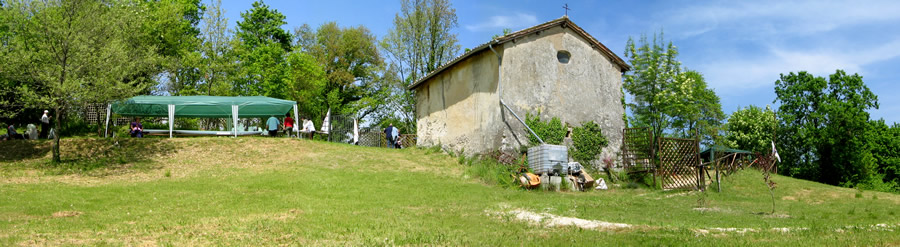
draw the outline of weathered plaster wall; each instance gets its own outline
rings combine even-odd
[[[570,30],[556,26],[537,35],[531,35],[513,42],[505,43],[502,71],[503,100],[522,117],[528,112],[535,113],[540,110],[542,118],[559,117],[562,121],[579,127],[581,122],[593,120],[600,125],[609,142],[600,157],[616,156],[621,147],[624,109],[621,104],[622,90],[622,81],[620,69],[581,37]],[[510,125],[509,131],[503,133],[503,143],[512,147],[528,142],[524,127],[511,116],[507,116],[507,121]],[[568,51],[572,56],[567,64],[559,63],[556,53],[561,50]]]
[[[497,57],[488,49],[460,62],[416,88],[417,101],[416,112],[419,141],[421,146],[439,145],[459,151],[464,149],[467,155],[486,152],[499,149],[515,149],[528,143],[527,133],[521,123],[509,112],[500,106],[497,89],[497,77],[502,76],[502,98],[523,119],[527,112],[535,113],[540,110],[543,118],[558,117],[563,121],[577,126],[584,121],[592,120],[599,123],[610,143],[601,156],[615,156],[621,146],[623,122],[622,115],[624,110],[621,104],[621,75],[620,70],[579,36],[564,28],[555,27],[494,48],[503,56],[502,72],[498,75]],[[569,63],[563,64],[556,59],[558,50],[565,50],[572,54]]]
[[[499,147],[499,138],[495,138],[489,133],[497,133],[491,125],[499,120],[499,102],[496,93],[498,69],[498,62],[493,53],[488,50],[459,62],[439,75],[432,78],[416,89],[416,110],[418,139],[419,145],[427,146],[440,145],[453,150],[465,150],[468,155],[487,151]]]

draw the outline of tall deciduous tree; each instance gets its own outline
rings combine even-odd
[[[415,128],[415,99],[413,93],[405,88],[418,79],[454,58],[460,50],[456,36],[451,30],[458,25],[455,10],[448,0],[402,0],[400,12],[395,15],[393,27],[380,43],[381,48],[385,51],[387,56],[396,67],[396,71],[399,80],[392,85],[394,99],[390,100],[399,108],[387,109],[397,111],[410,130]],[[388,112],[384,115],[392,116],[395,112]]]
[[[290,51],[292,38],[289,32],[280,27],[287,24],[285,20],[285,16],[275,9],[270,9],[269,6],[259,1],[252,3],[252,8],[250,11],[241,13],[242,21],[237,22],[237,38],[241,40],[245,46],[252,48],[266,46],[271,42],[277,43],[285,52]]]
[[[359,118],[363,118],[372,112],[372,108],[382,103],[372,104],[370,102],[383,102],[383,99],[372,98],[383,95],[376,89],[382,82],[381,74],[384,70],[384,62],[377,49],[375,36],[364,26],[341,28],[334,21],[322,25],[314,31],[309,26],[305,24],[296,30],[300,51],[310,54],[316,59],[325,72],[326,82],[323,92],[326,96],[326,106],[334,112],[339,113],[357,113]]]
[[[146,89],[151,83],[148,75],[157,74],[161,59],[153,42],[148,42],[142,31],[141,23],[145,23],[148,17],[140,6],[131,2],[110,1],[106,2],[83,0],[66,0],[62,1],[11,1],[2,10],[2,15],[7,18],[10,30],[17,35],[9,39],[7,47],[0,54],[4,61],[2,71],[5,77],[30,82],[18,88],[21,95],[32,105],[52,108],[57,120],[69,107],[83,103],[102,102],[129,97]],[[53,149],[53,161],[60,161],[59,136],[57,132]],[[56,131],[60,130],[60,121],[56,121]]]
[[[868,133],[869,137],[868,139],[872,149],[871,151],[878,165],[877,171],[879,175],[873,179],[870,183],[875,190],[900,192],[900,124],[895,123],[889,127],[883,119],[870,121],[870,125]]]
[[[238,68],[232,78],[232,93],[238,95],[260,95],[279,98],[284,98],[286,94],[287,82],[287,65],[285,58],[290,49],[291,35],[280,27],[286,23],[284,15],[279,12],[260,2],[254,2],[252,9],[241,14],[243,20],[237,23],[236,40],[232,42],[234,59],[239,62]]]
[[[751,106],[733,112],[729,118],[726,127],[725,143],[730,147],[766,154],[770,151],[777,124],[774,113],[770,108],[763,109],[759,107],[751,105]]]
[[[288,98],[292,100],[297,101],[299,110],[315,120],[323,119],[323,115],[328,111],[325,90],[326,78],[325,72],[314,57],[308,54],[297,51],[293,51],[287,56],[289,88],[286,89]]]
[[[227,76],[232,74],[233,70],[233,63],[229,60],[230,46],[231,39],[229,35],[229,31],[227,26],[228,18],[224,16],[225,11],[221,6],[221,0],[214,0],[207,7],[202,21],[201,32],[202,45],[200,49],[203,59],[200,67],[203,74],[203,88],[199,91],[207,95],[228,95],[228,86],[225,82]]]
[[[648,126],[652,128],[655,136],[662,136],[665,130],[669,129],[673,121],[671,116],[667,111],[666,107],[671,106],[667,100],[675,98],[670,96],[676,96],[683,93],[674,90],[686,90],[690,88],[674,87],[678,82],[677,77],[681,70],[681,63],[677,60],[678,50],[671,41],[666,45],[664,41],[664,37],[661,32],[650,40],[643,34],[639,40],[640,44],[636,44],[630,37],[626,44],[625,54],[634,70],[624,75],[623,87],[634,97],[632,102],[626,106],[632,111],[632,118],[630,122],[635,126]]]
[[[667,112],[672,115],[673,122],[672,126],[675,132],[680,132],[682,137],[689,137],[695,134],[700,134],[701,144],[708,146],[713,145],[718,137],[725,115],[722,110],[719,98],[712,89],[708,88],[707,84],[701,73],[691,70],[687,70],[678,76],[675,85],[677,87],[684,87],[684,90],[673,90],[682,94],[675,94],[667,95],[667,102],[671,102],[667,107]]]
[[[838,70],[827,78],[816,77],[806,72],[783,74],[776,83],[775,92],[777,97],[775,101],[780,104],[778,116],[781,122],[777,137],[785,144],[781,152],[789,174],[834,185],[854,185],[867,182],[876,174],[877,164],[867,140],[869,117],[868,109],[878,108],[877,96],[869,90],[859,75],[847,75],[843,70]]]
[[[147,39],[153,42],[157,48],[157,52],[164,58],[162,79],[165,86],[165,90],[174,95],[191,95],[196,94],[200,91],[199,84],[202,78],[202,73],[198,68],[201,64],[202,57],[199,51],[200,42],[198,26],[205,8],[199,0],[169,0],[167,1],[147,1],[139,2],[146,13],[147,18],[142,24]]]
[[[713,90],[709,88],[704,78],[699,72],[683,69],[681,63],[677,60],[678,48],[671,42],[665,43],[663,34],[661,33],[649,40],[646,35],[642,35],[637,45],[632,38],[627,41],[625,55],[633,67],[632,71],[624,75],[623,88],[634,97],[632,102],[625,105],[632,111],[632,116],[629,122],[632,126],[647,126],[653,129],[654,136],[660,136],[669,135],[683,137],[692,137],[699,133],[703,145],[712,145],[718,137],[720,126],[725,117],[718,98]]]

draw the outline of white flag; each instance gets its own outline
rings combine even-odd
[[[775,147],[774,141],[771,142],[772,146],[772,155],[773,153],[776,158],[777,158],[778,162],[781,162],[781,160],[780,156],[777,151]]]

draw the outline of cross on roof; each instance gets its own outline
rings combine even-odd
[[[567,2],[562,8],[566,9],[565,10],[565,14],[567,17],[567,11],[571,9],[567,6]]]

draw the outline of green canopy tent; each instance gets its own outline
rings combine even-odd
[[[172,137],[175,117],[214,118],[232,118],[234,127],[232,131],[234,136],[238,136],[237,118],[263,118],[271,116],[281,116],[293,108],[294,119],[297,119],[297,102],[260,96],[239,97],[213,96],[137,96],[128,99],[110,104],[107,109],[106,128],[108,130],[110,112],[125,116],[168,117],[170,139]]]

